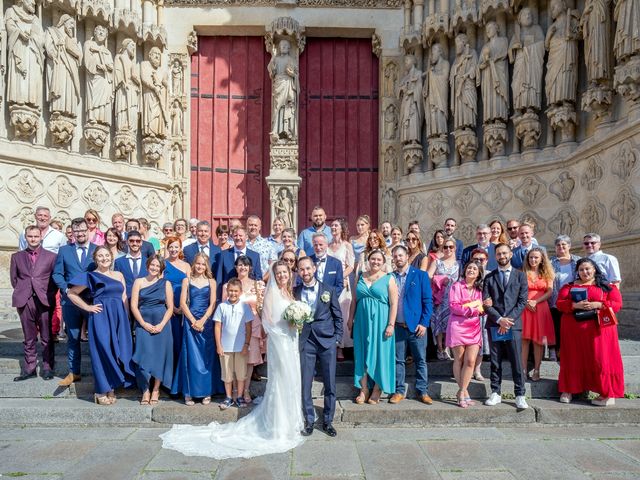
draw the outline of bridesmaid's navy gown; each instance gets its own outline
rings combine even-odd
[[[102,304],[102,312],[89,314],[88,326],[89,348],[96,393],[103,394],[122,386],[127,387],[132,385],[135,375],[132,360],[133,347],[129,319],[122,298],[124,286],[121,282],[98,272],[86,272],[78,275],[71,280],[70,285],[87,287],[94,305]]]
[[[173,290],[174,307],[179,309],[182,282],[187,276],[183,271],[175,267],[169,262],[167,260],[163,278],[171,282]],[[170,321],[170,327],[172,331],[173,341],[173,354],[174,362],[178,361],[179,356],[182,344],[182,325],[183,317],[181,313],[176,315],[173,315]]]
[[[183,329],[182,346],[172,387],[172,394],[182,393],[183,395],[195,398],[202,398],[224,392],[224,385],[221,379],[221,369],[216,350],[214,334],[214,323],[211,318],[205,323],[203,332],[196,332],[186,318],[183,322]],[[209,306],[210,296],[210,285],[199,288],[189,283],[189,308],[194,317],[198,319],[203,315]]]
[[[172,384],[174,367],[173,346],[173,339],[171,325],[167,323],[160,333],[152,334],[147,331],[136,321],[136,344],[133,360],[136,365],[136,374],[138,385],[143,392],[149,389],[150,378],[153,377],[160,380],[163,385],[170,388]],[[138,308],[143,319],[153,325],[158,325],[162,320],[166,312],[166,280],[161,279],[153,284],[139,290]]]

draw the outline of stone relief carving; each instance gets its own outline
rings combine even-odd
[[[184,163],[184,157],[181,145],[174,143],[171,148],[171,166],[172,178],[176,179],[180,179],[183,177]]]
[[[186,45],[189,55],[192,55],[198,51],[198,36],[197,31],[193,30],[188,34]],[[168,5],[171,5],[171,0],[164,2]]]
[[[574,207],[564,207],[557,211],[555,215],[550,219],[548,226],[549,231],[555,235],[559,235],[562,234],[570,236],[575,232],[579,222],[577,214],[573,208]]]
[[[384,115],[384,140],[397,140],[398,118],[397,108],[391,103],[385,108]]]
[[[82,193],[82,197],[88,206],[88,207],[99,211],[103,210],[109,198],[109,194],[104,187],[99,181],[93,180]]]
[[[141,82],[139,70],[136,61],[136,45],[132,39],[126,38],[122,42],[118,53],[115,57],[115,113],[116,125],[115,148],[116,158],[129,159],[136,148]]]
[[[291,54],[291,42],[287,39],[281,39],[278,43],[277,52],[272,56],[268,69],[272,82],[272,125],[270,135],[272,144],[280,142],[296,142],[298,137],[298,111],[299,81],[298,62],[296,57]]]
[[[132,214],[134,210],[138,205],[138,199],[131,187],[127,185],[123,185],[114,196],[114,203],[119,209],[123,214],[128,215]],[[172,217],[174,218],[180,218],[179,217]]]
[[[638,163],[638,157],[639,155],[637,149],[633,149],[629,141],[622,143],[617,156],[612,165],[612,173],[618,177],[621,181],[625,181],[629,179],[634,171]]]
[[[271,169],[288,170],[295,171],[297,174],[298,168],[298,150],[295,146],[279,145],[272,145],[270,153]]]
[[[72,219],[70,215],[67,211],[63,210],[61,210],[57,212],[56,213],[53,218],[54,218],[59,221],[65,226],[70,225]]]
[[[478,199],[479,195],[474,189],[469,186],[463,186],[460,190],[453,198],[453,203],[462,214],[466,216],[470,214],[478,204]]]
[[[502,210],[512,197],[512,192],[510,188],[501,181],[497,180],[492,183],[487,190],[484,191],[482,195],[482,201],[493,211],[498,211]]]
[[[54,181],[49,185],[48,194],[51,199],[54,203],[56,205],[63,208],[67,208],[71,206],[77,197],[78,189],[73,185],[67,176],[63,175],[58,175]]]
[[[179,185],[174,185],[171,191],[171,195],[170,202],[168,209],[167,214],[169,218],[181,218],[183,215],[183,192]]]
[[[437,218],[443,217],[451,205],[451,200],[441,192],[437,190],[427,201],[427,209]],[[412,217],[418,218],[418,213]]]
[[[143,204],[147,213],[152,217],[156,218],[160,216],[163,212],[165,208],[164,203],[158,193],[154,190],[150,190],[143,198]],[[172,217],[175,218],[180,218],[178,217]]]
[[[16,174],[7,180],[7,187],[8,189],[20,203],[31,203],[38,199],[44,192],[43,184],[36,178],[31,170],[25,169],[21,169]]]
[[[179,137],[184,135],[183,110],[180,100],[175,99],[172,104],[170,112],[171,124],[171,135],[175,137]]]
[[[371,40],[372,44],[372,50],[375,56],[379,58],[380,58],[382,51],[382,41],[379,35],[375,33],[372,36]]]
[[[384,154],[384,179],[388,181],[393,181],[396,177],[398,166],[398,162],[396,149],[392,146],[388,146]]]
[[[477,99],[476,72],[478,59],[477,54],[471,47],[466,33],[457,34],[455,41],[456,57],[450,72],[451,96],[450,103],[454,121],[454,134],[457,153],[464,162],[469,162],[475,160],[478,146],[475,130],[477,119]]]
[[[8,8],[5,14],[5,26],[7,34],[7,99],[9,103],[10,120],[15,130],[16,138],[30,139],[36,132],[42,111],[42,94],[44,59],[44,45],[45,39],[41,22],[36,12],[36,5],[35,0],[17,0],[15,5]]]
[[[591,197],[587,201],[580,214],[580,223],[586,232],[596,232],[601,231],[606,219],[606,210],[603,204],[595,197]]]
[[[430,59],[423,90],[423,94],[425,105],[426,130],[427,132],[429,157],[433,163],[437,167],[445,163],[449,152],[447,133],[449,85],[449,73],[450,67],[449,63],[444,57],[442,46],[438,43],[431,45]]]
[[[32,207],[26,206],[21,208],[11,215],[9,223],[10,227],[15,233],[19,235],[24,232],[25,228],[33,223],[35,211]]]
[[[4,228],[6,225],[6,219],[4,215],[0,214],[0,228]]]
[[[394,61],[390,61],[385,64],[384,70],[384,87],[383,91],[385,96],[394,96],[396,89],[396,83],[398,79],[398,64]]]
[[[294,224],[294,202],[293,195],[289,189],[283,186],[277,192],[274,204],[274,211],[275,215],[283,220],[287,228],[291,228]]]
[[[640,200],[633,190],[629,187],[625,187],[620,190],[617,196],[611,205],[610,210],[611,217],[616,223],[617,228],[622,232],[625,232],[630,230],[640,210]]]
[[[161,50],[157,47],[152,47],[149,52],[147,58],[141,65],[141,79],[143,96],[142,115],[143,151],[145,164],[157,165],[164,154],[164,142],[169,126],[169,117],[167,112],[169,79],[167,71],[161,66]]]
[[[575,187],[575,180],[568,171],[562,171],[559,176],[549,187],[549,191],[558,197],[561,201],[565,202],[569,200],[572,194]]]
[[[475,240],[476,223],[474,223],[470,218],[466,218],[459,221],[457,232],[461,240],[463,240],[464,244],[472,244]]]
[[[184,95],[184,69],[182,61],[178,56],[172,58],[171,63],[171,94],[175,96],[180,96]]]
[[[514,190],[514,194],[526,207],[530,207],[538,205],[543,197],[546,195],[546,187],[545,183],[535,176],[526,176],[523,180]]]
[[[408,204],[407,211],[411,219],[417,219],[422,209],[422,204],[415,195],[411,195],[408,199]]]
[[[591,191],[595,189],[602,179],[604,174],[603,168],[600,165],[596,157],[591,157],[588,161],[585,169],[582,175],[581,180],[581,185],[587,189]]]
[[[522,213],[519,219],[520,223],[529,223],[534,226],[536,234],[541,236],[545,234],[546,228],[546,223],[536,212],[532,211],[526,211]]]
[[[386,8],[391,9],[400,7],[402,4],[402,0],[299,0],[295,3],[302,7],[329,7],[338,8],[342,7],[349,8]],[[293,3],[291,0],[277,1],[279,0],[166,0],[165,4],[169,6],[188,6],[207,5],[227,7],[230,6],[273,6]]]
[[[397,201],[397,196],[396,192],[393,188],[389,188],[384,192],[382,200],[383,204],[383,219],[394,222],[397,217],[396,207]]]
[[[45,35],[45,48],[48,59],[47,66],[47,97],[51,114],[49,126],[54,145],[67,145],[73,138],[81,95],[79,73],[79,68],[82,61],[82,49],[76,37],[76,26],[75,19],[67,14],[63,14],[56,25],[48,28]]]

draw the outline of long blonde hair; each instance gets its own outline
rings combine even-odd
[[[537,272],[538,277],[543,278],[546,282],[548,287],[552,286],[554,281],[555,275],[552,265],[545,251],[539,247],[534,247],[529,250],[523,263],[523,270],[529,279],[534,272],[529,263],[529,257],[532,252],[539,252],[542,259]]]
[[[214,279],[212,274],[208,256],[202,252],[198,252],[195,256],[193,261],[191,265],[191,276],[193,277],[197,275],[195,271],[195,262],[200,258],[204,259],[205,267],[204,277],[208,279]]]

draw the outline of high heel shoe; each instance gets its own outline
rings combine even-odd
[[[117,397],[116,399],[115,392],[113,391],[111,391],[107,393],[107,397],[108,397],[111,403],[111,404],[115,404],[117,401]]]
[[[144,392],[142,397],[140,401],[140,405],[142,405],[147,406],[145,405],[150,405],[150,392],[147,390],[148,391]]]
[[[371,395],[367,401],[368,404],[375,405],[379,403],[382,392],[378,389],[374,389],[373,393]]]
[[[102,395],[94,394],[94,400],[96,404],[104,406],[109,406],[112,404],[108,396],[106,395]]]
[[[157,405],[159,402],[159,398],[160,392],[158,391],[153,391],[151,395],[149,403],[151,404],[149,405]]]
[[[358,395],[354,400],[355,403],[361,405],[368,401],[369,393],[368,389],[361,389],[359,394]]]
[[[532,382],[536,382],[540,380],[541,379],[539,370],[534,369],[530,377],[530,378]]]

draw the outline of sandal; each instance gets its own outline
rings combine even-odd
[[[369,393],[368,389],[361,389],[360,392],[354,400],[355,403],[361,405],[368,401],[367,400],[369,395]]]
[[[461,391],[460,390],[457,394],[457,405],[462,408],[467,408],[469,405],[466,399],[463,395],[463,392]]]
[[[203,398],[202,403],[204,405],[209,405],[211,402],[211,397],[209,396]]]
[[[157,405],[159,402],[159,398],[160,392],[158,391],[153,391],[150,398],[150,405]]]
[[[115,391],[111,391],[107,393],[107,397],[108,397],[111,404],[115,404],[117,401],[117,399],[115,395]]]
[[[187,396],[185,396],[185,405],[190,406],[194,406],[195,404],[195,403],[191,397]]]
[[[249,393],[245,392],[245,394],[243,396],[244,400],[246,404],[251,404],[253,400]]]
[[[377,386],[373,388],[373,392],[370,397],[367,401],[368,404],[374,405],[379,403],[382,392]]]
[[[469,397],[465,397],[464,399],[467,404],[467,406],[473,406],[477,403]]]
[[[112,404],[108,396],[106,395],[102,395],[94,394],[94,400],[96,404],[104,406],[109,406]]]
[[[144,392],[140,401],[140,405],[150,405],[150,392],[147,390],[148,391]]]
[[[531,381],[536,382],[540,380],[541,379],[539,370],[536,370],[534,369],[530,377]]]

